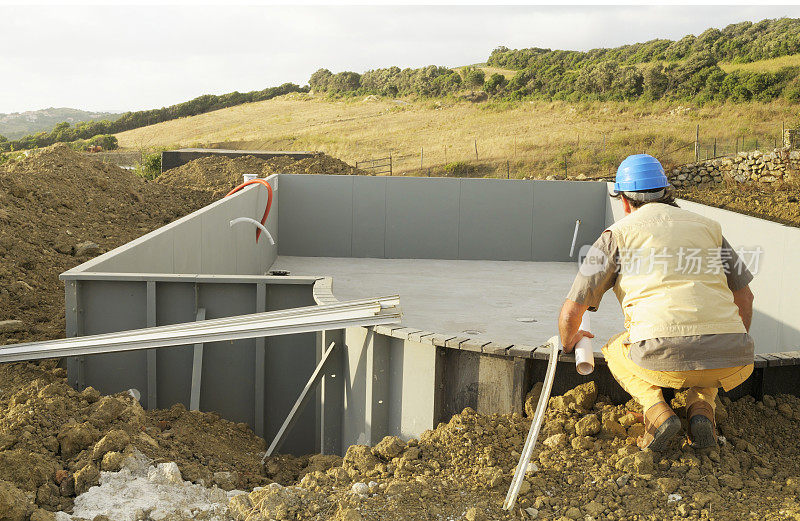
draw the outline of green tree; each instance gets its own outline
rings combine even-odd
[[[479,88],[483,86],[485,81],[485,73],[481,70],[476,68],[472,68],[466,72],[464,82],[468,87],[473,88]]]
[[[491,94],[495,94],[502,89],[508,84],[508,80],[502,75],[494,72],[484,84],[484,89],[487,93]]]

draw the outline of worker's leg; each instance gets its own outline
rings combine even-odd
[[[664,401],[661,387],[667,387],[662,382],[654,381],[651,375],[647,374],[647,370],[638,366],[630,360],[627,354],[628,348],[626,344],[628,337],[628,332],[623,332],[610,340],[602,349],[607,364],[613,376],[620,384],[646,411],[651,407]]]
[[[688,388],[686,403],[687,410],[698,401],[703,401],[711,405],[713,411],[715,407],[715,401],[720,387],[727,391],[736,387],[746,380],[752,373],[754,365],[750,365],[716,369],[670,372],[672,377],[678,379],[684,379],[685,383]]]
[[[696,448],[712,448],[717,446],[717,440],[715,416],[715,402],[719,387],[729,390],[739,385],[752,373],[753,365],[726,368],[685,371],[677,373],[684,378],[688,389],[686,400],[687,419],[689,423],[689,442]]]

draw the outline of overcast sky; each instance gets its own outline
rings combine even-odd
[[[317,68],[358,71],[387,66],[418,67],[431,64],[457,66],[485,61],[492,49],[502,44],[511,48],[540,47],[583,50],[664,38],[675,39],[732,23],[785,16],[800,17],[800,6],[707,6],[526,7],[444,6],[308,6],[290,7],[274,6],[230,7],[96,6],[4,6],[0,31],[0,113],[39,109],[51,106],[113,111],[154,108],[184,101],[202,94],[256,90],[290,81],[303,85]]]

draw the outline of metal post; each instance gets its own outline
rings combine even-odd
[[[147,378],[147,406],[150,411],[158,408],[157,391],[157,351],[153,349],[146,350]],[[156,302],[156,281],[147,281],[146,286],[146,323],[148,328],[157,326]]]
[[[80,301],[79,280],[68,280],[65,285],[66,321],[66,337],[69,338],[83,336],[83,321]],[[82,357],[72,357],[67,359],[68,382],[74,388],[80,391],[85,388],[85,359]]]
[[[695,162],[699,162],[699,123],[696,128],[695,150]]]
[[[193,345],[193,353],[192,372],[190,392],[190,410],[195,411],[199,411],[201,389],[204,343],[198,343]],[[196,321],[203,321],[206,317],[206,312],[205,308],[199,308],[196,313]]]
[[[474,140],[475,153],[476,161],[478,160],[478,154],[477,139]]]
[[[507,172],[507,179],[510,179],[510,167],[508,159],[506,162]]]
[[[254,406],[254,412],[255,434],[261,437],[264,437],[265,411],[265,379],[266,357],[266,340],[263,336],[255,339],[255,343]],[[256,302],[255,307],[257,313],[266,311],[266,303],[267,299],[266,295],[267,289],[265,283],[258,283],[256,289]]]

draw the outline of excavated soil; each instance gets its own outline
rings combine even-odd
[[[166,185],[192,187],[211,191],[217,196],[222,196],[242,182],[244,174],[256,174],[262,178],[276,173],[299,174],[358,175],[368,175],[364,172],[338,159],[320,153],[310,158],[297,160],[287,157],[278,157],[266,160],[250,156],[231,158],[212,156],[197,159],[183,165],[167,171],[156,179],[157,183]]]
[[[266,468],[260,463],[266,446],[264,440],[254,435],[247,425],[228,422],[215,414],[188,411],[180,404],[168,410],[147,411],[127,392],[105,397],[90,387],[79,393],[66,384],[65,370],[56,367],[55,360],[39,364],[0,364],[0,519],[7,519],[7,491],[20,497],[27,494],[31,503],[25,506],[29,514],[35,507],[49,511],[70,510],[75,495],[98,483],[99,470],[116,471],[125,457],[136,449],[157,462],[176,462],[184,479],[210,486],[214,483],[225,490],[238,489],[249,490],[274,482],[293,483],[309,469],[326,471],[331,465],[340,463],[341,458],[320,456],[300,458],[282,457],[269,460]]]
[[[760,218],[793,226],[800,227],[800,183],[775,183],[768,185],[753,183],[742,183],[725,182],[726,183],[700,185],[689,189],[676,191],[679,197],[696,202],[745,214]]]
[[[447,422],[407,443],[389,436],[375,447],[351,446],[341,467],[307,473],[295,487],[273,485],[231,500],[230,507],[237,520],[264,521],[271,519],[337,520],[415,520],[594,519],[627,520],[698,519],[731,520],[754,519],[800,519],[800,443],[796,435],[800,413],[800,400],[792,396],[764,397],[763,403],[747,398],[719,405],[718,417],[723,438],[718,449],[695,450],[677,438],[665,453],[638,450],[634,442],[644,428],[633,404],[615,405],[597,394],[593,381],[551,400],[545,424],[516,507],[509,513],[501,508],[531,421],[519,414],[482,416],[467,408]],[[679,397],[672,403],[679,415],[684,414]]]
[[[58,279],[59,274],[93,257],[123,244],[212,202],[212,195],[202,190],[176,190],[145,181],[129,171],[76,152],[64,145],[54,145],[25,158],[0,165],[0,344],[64,337],[64,302],[63,285]]]

